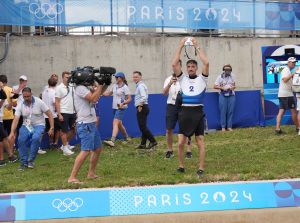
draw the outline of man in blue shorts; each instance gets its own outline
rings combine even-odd
[[[94,88],[83,85],[77,85],[75,88],[74,99],[75,109],[77,113],[77,118],[76,123],[77,133],[80,139],[81,145],[81,151],[76,158],[74,164],[70,177],[68,179],[68,183],[80,183],[82,182],[76,177],[81,167],[88,156],[91,155],[90,160],[89,168],[87,176],[88,179],[94,179],[98,178],[95,172],[101,150],[102,150],[102,143],[99,131],[98,131],[96,123],[97,121],[96,112],[94,107],[94,103],[98,102],[99,98],[107,88],[110,83],[105,84],[101,83],[101,85],[95,83],[96,87]]]

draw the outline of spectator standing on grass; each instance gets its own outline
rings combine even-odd
[[[53,115],[54,121],[54,134],[53,136],[49,138],[50,146],[50,148],[56,148],[58,147],[58,143],[60,132],[60,124],[58,119],[57,114],[55,107],[55,90],[57,83],[57,79],[51,78],[51,76],[48,80],[48,87],[44,89],[43,93],[42,94],[42,99],[49,108],[50,110]],[[46,127],[45,128],[45,132],[48,132],[50,127],[50,124],[49,119],[47,115],[43,115],[45,116]]]
[[[104,96],[109,96],[113,95],[113,102],[112,106],[114,115],[113,124],[112,136],[110,140],[108,140],[102,141],[106,144],[112,147],[116,146],[115,145],[115,141],[119,131],[120,130],[123,136],[125,141],[128,141],[129,136],[128,135],[126,129],[123,124],[122,121],[127,108],[128,108],[128,104],[130,103],[131,99],[130,91],[128,87],[127,82],[125,78],[125,74],[123,72],[119,72],[115,74],[116,82],[109,91],[104,92]]]
[[[166,133],[167,145],[167,149],[165,153],[165,158],[168,159],[174,156],[173,153],[173,131],[175,127],[178,120],[178,116],[179,108],[176,104],[176,101],[177,95],[180,91],[181,90],[179,81],[177,79],[181,77],[184,74],[182,73],[177,76],[174,74],[166,78],[163,88],[163,93],[164,95],[168,95],[167,101],[166,116]],[[190,158],[192,157],[191,146],[191,140],[190,136],[188,140],[187,147],[186,158]],[[176,67],[182,67],[182,62],[180,59]]]
[[[289,57],[287,61],[287,65],[281,72],[281,76],[279,86],[278,96],[279,102],[279,109],[276,121],[276,125],[275,132],[277,134],[282,134],[283,132],[281,128],[281,121],[284,114],[286,110],[290,110],[291,112],[292,119],[296,127],[297,133],[299,130],[299,125],[297,120],[296,107],[294,96],[292,89],[292,83],[293,73],[290,72],[295,68],[295,65],[297,61],[295,57]]]
[[[230,64],[225,64],[222,69],[223,70],[222,74],[219,75],[216,80],[214,86],[215,89],[220,90],[219,97],[219,105],[220,115],[221,125],[222,131],[226,131],[226,128],[228,131],[232,131],[232,125],[233,115],[235,104],[235,91],[234,91],[236,87],[235,80],[234,76],[232,72],[232,68]]]
[[[188,137],[195,135],[195,140],[197,144],[199,152],[199,164],[196,173],[199,177],[204,174],[205,158],[204,132],[205,120],[205,115],[203,110],[205,93],[206,90],[209,72],[209,62],[207,57],[195,38],[191,38],[191,40],[198,56],[203,65],[202,70],[202,74],[197,75],[198,65],[197,61],[192,59],[188,60],[186,64],[187,68],[187,74],[184,74],[178,79],[180,84],[181,90],[179,95],[181,99],[181,107],[179,113],[178,155],[179,161],[179,166],[177,171],[181,173],[185,173],[183,154],[185,144]],[[182,69],[178,66],[182,50],[188,38],[182,38],[176,50],[172,63],[173,70],[176,76],[178,76],[182,73]]]
[[[155,139],[153,135],[147,126],[147,119],[150,111],[148,103],[148,91],[147,87],[143,81],[142,80],[142,73],[139,71],[134,71],[133,74],[133,80],[136,85],[135,98],[135,105],[137,112],[137,119],[139,127],[140,130],[142,134],[141,138],[141,142],[138,148],[143,149],[151,149],[157,145],[157,141]],[[148,140],[149,140],[149,142],[148,146],[146,145],[147,141]]]
[[[55,107],[60,124],[61,130],[62,150],[64,155],[68,156],[73,154],[75,153],[70,150],[75,147],[69,146],[69,142],[73,137],[75,133],[75,127],[76,115],[73,96],[75,91],[73,86],[69,85],[68,80],[70,76],[70,73],[66,71],[62,73],[62,83],[55,88]]]
[[[4,108],[9,108],[9,104],[7,100],[7,96],[4,90],[3,91],[4,85],[3,83],[0,79],[0,167],[6,165],[6,163],[4,159],[4,145],[5,145],[9,157],[8,158],[9,162],[16,162],[17,160],[13,153],[13,150],[7,138],[7,133],[4,128],[3,123],[3,119],[2,121],[3,116]]]
[[[0,118],[1,124],[3,129],[2,130],[1,137],[3,141],[3,145],[7,152],[9,157],[8,158],[9,162],[16,162],[18,158],[14,156],[14,150],[13,146],[14,142],[9,142],[7,136],[8,135],[10,134],[11,126],[14,116],[12,109],[12,107],[16,105],[16,99],[12,99],[12,88],[8,87],[7,84],[7,76],[5,75],[0,75],[0,85],[4,92],[3,97],[5,92],[6,99],[5,101],[3,100],[2,102],[3,104],[1,108]]]
[[[50,128],[48,133],[50,137],[54,130],[54,123],[52,114],[50,110],[46,104],[39,98],[32,95],[31,89],[29,87],[25,87],[22,91],[22,95],[24,100],[22,103],[18,104],[15,112],[15,116],[12,124],[11,131],[9,138],[10,140],[15,138],[15,133],[19,120],[22,115],[23,119],[23,123],[19,131],[18,141],[19,151],[20,160],[21,164],[18,170],[23,172],[27,168],[34,168],[35,166],[34,162],[41,142],[42,137],[45,127],[45,120],[43,115],[44,113],[48,116],[50,124]]]

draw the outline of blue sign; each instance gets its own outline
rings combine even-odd
[[[300,207],[300,181],[271,181],[267,182],[254,182],[215,184],[202,184],[178,186],[163,186],[149,187],[108,189],[102,190],[54,191],[30,193],[10,194],[0,194],[0,221],[31,220],[61,219],[70,218],[93,217],[149,214],[193,212],[216,210],[229,210],[267,208],[292,207]]]
[[[300,3],[268,2],[246,1],[221,1],[177,0],[87,0],[83,1],[73,0],[6,0],[0,2],[0,25],[7,25],[36,26],[111,26],[134,27],[156,27],[194,29],[248,29],[253,28],[279,30],[300,30]]]
[[[262,58],[263,70],[264,92],[264,101],[265,123],[268,125],[276,125],[276,118],[278,113],[279,107],[278,91],[281,78],[281,73],[284,68],[287,67],[287,59],[292,56],[297,58],[297,62],[295,68],[290,72],[293,72],[296,68],[300,66],[300,45],[285,45],[281,46],[266,46],[262,47]],[[282,119],[282,124],[291,124],[292,122],[291,112],[287,111],[284,115]],[[285,49],[290,49],[294,50],[292,54],[287,54]]]

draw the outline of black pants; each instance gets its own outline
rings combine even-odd
[[[145,145],[148,139],[150,142],[154,142],[156,141],[153,136],[150,130],[148,129],[147,124],[147,119],[149,112],[149,106],[146,104],[144,104],[140,113],[137,108],[137,119],[140,131],[142,132],[141,143],[141,145]]]

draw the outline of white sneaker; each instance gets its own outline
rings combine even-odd
[[[104,140],[103,142],[111,147],[114,147],[115,145],[113,141],[109,140]]]
[[[300,130],[299,128],[298,134],[300,137]]]
[[[39,149],[38,152],[38,154],[46,154],[47,152],[45,150]]]
[[[73,150],[75,147],[76,146],[72,146],[68,144],[69,145],[67,145],[69,150]]]
[[[74,152],[72,152],[72,151],[67,148],[69,147],[64,147],[63,149],[63,153],[65,156],[69,156],[74,154]]]

